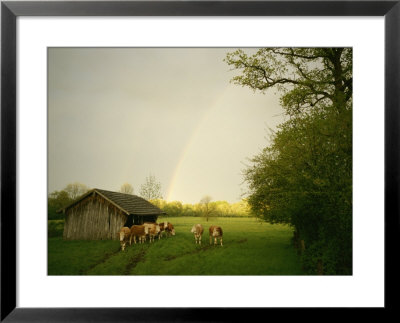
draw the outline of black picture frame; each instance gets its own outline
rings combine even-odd
[[[399,150],[400,72],[400,0],[386,1],[264,1],[85,1],[60,2],[54,1],[37,2],[33,1],[2,1],[1,6],[1,321],[10,322],[113,322],[170,321],[181,322],[198,321],[251,321],[257,317],[265,315],[265,311],[278,311],[281,315],[283,310],[297,310],[286,308],[167,308],[16,308],[17,293],[16,288],[16,164],[17,160],[16,151],[16,53],[16,19],[20,16],[383,16],[385,20],[385,201],[385,308],[374,311],[379,315],[396,308],[396,298],[398,283],[395,262],[398,254],[399,218]],[[326,309],[330,316],[335,315],[335,309]],[[370,310],[367,315],[372,319]]]

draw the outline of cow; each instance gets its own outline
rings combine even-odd
[[[191,231],[194,235],[196,245],[198,242],[200,246],[201,244],[201,238],[204,230],[201,224],[197,224],[192,227]]]
[[[153,241],[154,243],[154,237],[159,235],[160,230],[160,226],[158,224],[154,223],[150,223],[146,222],[148,223],[144,223],[144,226],[148,228],[148,231],[150,243]]]
[[[123,251],[125,250],[126,244],[129,239],[130,241],[131,232],[129,228],[127,227],[122,227],[119,232],[120,242],[122,252]]]
[[[222,240],[223,232],[221,227],[217,226],[210,226],[209,230],[210,240],[210,245],[212,242],[212,237],[214,237],[214,245],[218,244],[217,243],[217,239],[220,238],[220,242],[222,247],[223,245]]]
[[[148,228],[143,225],[133,225],[130,229],[131,234],[130,239],[130,245],[132,241],[132,236],[135,244],[136,244],[136,237],[138,237],[138,239],[139,243],[143,243],[145,242],[146,236],[148,233]]]
[[[168,225],[168,222],[161,222],[160,224],[159,222],[160,231],[158,235],[159,240],[162,237],[163,233],[167,233],[166,232],[165,228],[166,229]]]
[[[169,222],[167,224],[167,228],[166,226],[165,230],[167,234],[167,236],[172,235],[174,236],[175,234],[175,230],[173,225]]]

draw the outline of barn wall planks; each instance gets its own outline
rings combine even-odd
[[[95,193],[65,211],[66,213],[63,238],[67,240],[94,240],[117,239],[117,235],[121,227],[126,223],[127,215],[96,193]]]

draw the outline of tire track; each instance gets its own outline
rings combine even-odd
[[[139,253],[132,258],[131,262],[129,262],[125,268],[124,275],[129,275],[133,268],[135,268],[137,264],[143,260],[144,260],[147,249],[142,249]]]
[[[164,261],[170,261],[180,257],[196,254],[202,251],[205,251],[213,247],[211,246],[204,246],[206,247],[202,247],[199,249],[194,250],[177,255],[171,255],[164,257]]]
[[[215,246],[214,244],[210,245],[206,245],[194,250],[177,255],[171,255],[164,257],[163,261],[170,261],[184,256],[197,254],[198,253],[219,247],[219,245]],[[236,241],[233,241],[233,243],[243,243],[247,242],[247,238]],[[225,246],[222,248],[226,248]]]
[[[120,252],[120,248],[113,252],[107,253],[100,261],[92,265],[88,268],[85,270],[81,270],[79,274],[82,275],[91,275],[87,273],[91,272],[90,271],[99,265],[103,264],[107,261],[112,257],[116,255]]]

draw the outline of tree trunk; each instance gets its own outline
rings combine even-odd
[[[305,244],[304,240],[300,240],[300,247],[301,253],[303,253],[305,249]]]

